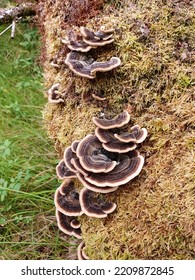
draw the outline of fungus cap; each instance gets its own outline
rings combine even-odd
[[[100,153],[99,155],[89,156],[83,156],[79,158],[80,163],[84,169],[90,172],[98,173],[102,172],[107,173],[114,169],[117,163],[118,162],[114,161],[109,160],[106,156],[106,160],[102,158]]]
[[[114,140],[115,141],[116,141],[114,137],[113,133],[110,132],[110,131],[103,129],[99,127],[96,127],[95,132],[96,137],[103,143],[106,143]]]
[[[78,260],[89,260],[89,258],[86,254],[84,250],[85,250],[85,245],[84,241],[82,241],[77,248],[77,254]]]
[[[110,71],[117,67],[121,64],[121,60],[117,57],[113,57],[108,61],[102,62],[98,62],[96,61],[91,64],[91,74],[94,75],[97,73],[95,72],[105,72]]]
[[[125,143],[132,142],[137,143],[137,144],[142,142],[146,139],[147,135],[147,131],[146,128],[140,128],[140,126],[138,125],[133,125],[135,126],[131,127],[131,132],[127,132],[120,134],[114,134],[114,137],[120,141]]]
[[[96,38],[90,39],[83,38],[83,41],[90,46],[95,47],[104,46],[113,42],[114,40],[115,39],[111,38],[107,40],[100,40]]]
[[[103,95],[92,93],[92,97],[95,99],[99,101],[103,101],[106,100],[106,96],[105,98]]]
[[[57,209],[62,213],[68,216],[78,216],[82,215],[82,212],[79,200],[79,194],[75,189],[73,181],[69,180],[65,180],[57,189],[55,192],[54,199],[54,203]]]
[[[79,143],[77,147],[76,152],[77,157],[81,158],[82,157],[87,155],[91,155],[92,156],[95,152],[96,151],[100,148],[102,148],[102,144],[101,143],[95,135],[89,134],[83,138]]]
[[[77,177],[84,187],[94,192],[99,193],[108,193],[113,192],[119,188],[117,187],[99,187],[88,182],[85,178],[81,173],[77,173]]]
[[[126,143],[116,140],[114,141],[112,141],[107,143],[103,143],[102,145],[104,149],[110,152],[121,153],[126,153],[135,149],[138,146],[134,143],[130,142],[131,143]]]
[[[94,192],[93,192],[88,189],[84,187],[81,191],[80,194],[80,202],[83,213],[90,217],[103,218],[107,217],[107,214],[112,213],[116,208],[116,204],[111,202],[107,202],[97,198],[95,198]]]
[[[70,52],[65,59],[65,64],[69,66],[70,70],[71,70],[76,74],[79,76],[86,78],[93,79],[95,78],[95,74],[94,76],[91,72],[91,67],[89,63],[88,65],[85,61],[81,61],[74,59],[70,59]]]
[[[75,229],[77,229],[81,227],[81,226],[80,222],[76,219],[73,219],[70,223],[71,227]]]
[[[92,30],[86,27],[81,26],[80,29],[80,31],[82,35],[85,39],[92,40],[98,40],[96,41],[106,40],[110,39],[113,35],[114,29],[109,29],[107,30],[101,27],[97,32],[95,32]]]
[[[71,145],[71,148],[74,153],[76,153],[76,150],[78,145],[80,141],[81,140],[74,140]]]
[[[67,55],[65,61],[64,61],[67,66],[76,74],[82,77],[93,79],[96,77],[96,72],[104,72],[109,71],[119,66],[121,63],[120,59],[116,57],[112,57],[109,61],[101,62],[94,61],[92,62],[88,62],[79,58],[78,54],[75,54],[75,51],[72,51],[68,54]]]
[[[63,157],[65,164],[69,170],[73,172],[77,172],[77,171],[72,164],[71,161],[72,158],[76,158],[76,155],[72,150],[71,146],[70,146],[66,148],[64,152],[64,156]]]
[[[66,38],[64,39],[62,39],[62,43],[64,43],[70,50],[80,52],[87,52],[93,48],[96,48],[94,47],[89,45],[83,41],[76,41],[70,40]]]
[[[92,184],[102,187],[111,186],[116,187],[114,186],[119,186],[125,184],[131,180],[139,174],[144,164],[144,157],[140,155],[136,157],[130,158],[126,155],[125,155],[121,157],[121,161],[119,163],[111,172],[107,173],[96,173],[98,174],[93,173],[89,173],[89,174],[85,179]]]
[[[64,233],[68,235],[71,235],[79,239],[81,239],[82,238],[81,233],[81,229],[79,228],[75,228],[71,226],[71,222],[76,219],[75,218],[75,217],[65,215],[58,210],[56,208],[56,216],[58,228]]]
[[[61,92],[58,91],[59,85],[59,83],[57,83],[53,85],[52,86],[48,91],[47,94],[48,98],[48,102],[51,103],[56,103],[54,104],[60,103],[64,103],[64,98],[63,100]]]
[[[73,178],[77,177],[76,176],[75,172],[72,171],[68,169],[68,168],[65,164],[64,159],[62,159],[58,164],[56,167],[56,173],[59,179]]]
[[[92,121],[93,119],[94,124],[100,128],[105,129],[111,129],[121,127],[129,122],[130,118],[130,117],[129,113],[125,110],[124,111],[113,118],[111,119],[105,119],[107,118],[102,119],[97,117],[93,117]]]
[[[74,158],[70,160],[72,161],[71,162],[73,166],[74,166],[77,171],[76,175],[78,175],[78,173],[80,173],[84,175],[85,176],[86,176],[90,173],[84,169],[80,163],[79,159],[78,158]]]

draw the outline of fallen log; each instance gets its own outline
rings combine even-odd
[[[12,7],[3,9],[1,7],[0,12],[0,25],[11,22],[15,19],[20,18],[18,17],[23,17],[32,16],[36,14],[35,8],[35,4],[31,3],[24,3],[17,6]]]

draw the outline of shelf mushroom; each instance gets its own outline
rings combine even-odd
[[[77,218],[70,216],[68,216],[62,213],[58,210],[56,208],[56,214],[57,224],[60,230],[64,233],[68,235],[71,235],[79,239],[81,239],[81,229],[80,227],[76,227],[75,229],[74,224],[76,222],[72,222]]]
[[[82,211],[88,216],[98,218],[103,218],[107,217],[108,214],[113,212],[116,208],[116,204],[114,203],[105,201],[95,197],[94,192],[86,188],[83,188],[80,193],[80,202]]]
[[[93,46],[97,47],[98,46],[103,46],[111,43],[115,40],[112,38],[114,30],[115,29],[105,30],[102,29],[96,32],[94,32],[94,31],[82,26],[81,28],[80,26],[80,31],[83,37],[83,41],[89,45],[89,46]]]
[[[47,94],[48,98],[48,102],[51,103],[57,104],[58,103],[64,103],[64,101],[62,93],[58,90],[59,88],[59,83],[56,83],[58,84],[54,84],[48,91]]]
[[[84,169],[85,170],[96,173],[101,172],[105,172],[105,173],[109,172],[114,169],[117,163],[116,161],[112,161],[105,155],[101,153],[102,145],[102,144],[98,139],[96,136],[88,134],[84,139],[79,142],[76,152],[76,153],[79,159],[81,165]]]
[[[95,47],[91,46],[82,40],[80,41],[76,41],[70,40],[66,38],[64,39],[62,39],[62,43],[64,43],[70,50],[80,52],[87,52],[92,49],[97,47]]]
[[[75,189],[73,181],[69,180],[64,180],[60,186],[58,188],[55,193],[54,199],[54,203],[56,207],[59,211],[65,215],[70,216],[78,216],[82,215],[82,211],[79,200],[79,194]]]
[[[111,119],[104,118],[102,119],[97,117],[93,117],[92,122],[98,127],[104,129],[110,129],[117,128],[121,127],[126,124],[130,121],[130,117],[129,113],[125,110],[124,111],[113,118]]]
[[[73,72],[79,76],[91,79],[93,79],[96,77],[96,73],[99,72],[105,72],[110,71],[117,67],[121,64],[121,60],[117,57],[110,57],[112,58],[108,61],[100,62],[95,61],[91,62],[91,61],[84,60],[78,58],[78,53],[76,56],[75,51],[72,51],[66,55],[65,63]]]
[[[131,128],[131,132],[128,132],[120,134],[114,134],[114,137],[120,141],[126,143],[133,142],[139,144],[137,143],[141,143],[146,139],[147,135],[147,131],[146,128],[140,128],[140,126],[136,125],[132,127]]]
[[[74,178],[76,177],[75,172],[74,172],[69,169],[68,168],[65,163],[63,158],[58,164],[56,167],[56,173],[59,179]]]
[[[78,260],[89,260],[89,258],[86,254],[84,250],[85,250],[85,244],[83,240],[79,245],[77,249],[77,252]]]
[[[140,172],[143,167],[144,163],[144,157],[140,155],[136,157],[131,158],[131,159],[126,155],[124,155],[121,159],[121,161],[111,172],[107,173],[92,173],[88,175],[85,179],[92,184],[93,184],[97,186],[104,187],[110,186],[111,187],[120,186],[125,184],[137,176]]]
[[[89,183],[81,173],[79,173],[78,172],[77,177],[82,184],[83,186],[92,191],[98,193],[109,193],[113,192],[117,190],[118,186],[114,187],[99,187],[98,185],[98,187],[94,184]]]

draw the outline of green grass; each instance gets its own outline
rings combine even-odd
[[[2,259],[56,259],[60,258],[58,248],[62,246],[60,251],[65,253],[67,249],[64,249],[65,242],[60,239],[56,225],[54,214],[53,195],[56,188],[59,184],[55,175],[55,167],[58,161],[57,156],[55,152],[53,143],[49,140],[43,127],[42,118],[42,113],[43,107],[46,101],[43,95],[42,75],[41,70],[37,63],[37,59],[39,50],[39,38],[37,30],[28,26],[27,24],[18,24],[14,40],[10,39],[10,30],[3,34],[0,38],[0,127],[1,127],[0,134],[0,255]],[[0,26],[0,32],[5,29],[6,26]]]

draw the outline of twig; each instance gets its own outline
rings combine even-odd
[[[14,39],[15,34],[16,24],[15,20],[13,20],[12,23],[11,38]]]
[[[10,25],[0,33],[0,36],[5,33],[8,29],[12,27],[12,24]]]

